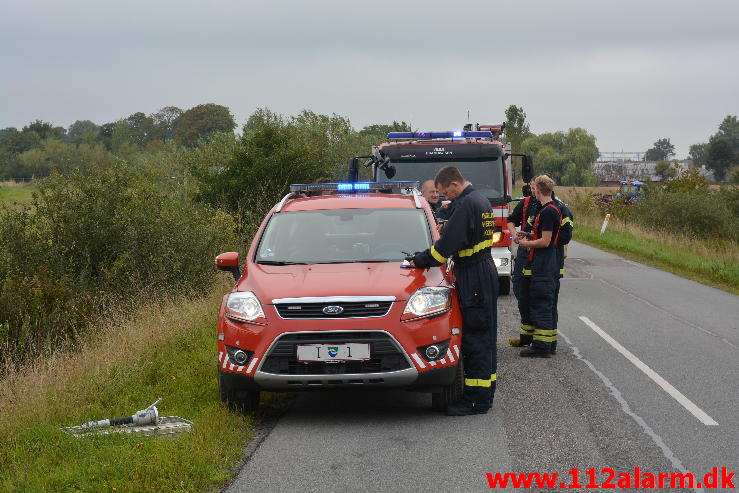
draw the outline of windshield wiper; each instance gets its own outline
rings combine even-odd
[[[277,266],[284,265],[305,265],[308,263],[304,262],[300,262],[282,261],[258,261],[257,264],[266,265],[279,265]]]

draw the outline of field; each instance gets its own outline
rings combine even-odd
[[[25,204],[31,202],[32,198],[32,194],[36,189],[35,185],[29,184],[23,184],[15,182],[0,182],[0,204],[11,204],[9,203]]]
[[[611,252],[735,294],[739,294],[739,249],[734,241],[696,235],[681,231],[662,231],[646,228],[635,223],[622,220],[616,216],[612,217],[605,233],[601,236],[600,229],[604,218],[601,211],[594,208],[585,210],[576,206],[584,202],[578,198],[590,193],[613,193],[618,187],[560,187],[558,191],[559,197],[572,206],[575,217],[574,239]]]

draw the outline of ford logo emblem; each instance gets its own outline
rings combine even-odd
[[[329,306],[323,307],[322,312],[327,315],[336,315],[340,314],[344,311],[343,307],[339,306],[331,305]]]

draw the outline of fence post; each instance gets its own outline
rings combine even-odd
[[[607,213],[602,224],[602,226],[600,232],[601,236],[604,233],[607,227],[611,214],[609,213]]]

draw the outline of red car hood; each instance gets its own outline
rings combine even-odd
[[[237,286],[238,291],[253,291],[263,304],[272,304],[272,299],[285,298],[343,296],[395,296],[398,301],[407,300],[419,287],[447,285],[441,268],[422,269],[412,268],[400,268],[400,262],[384,262],[382,263],[359,263],[274,266],[249,263],[247,270]]]

